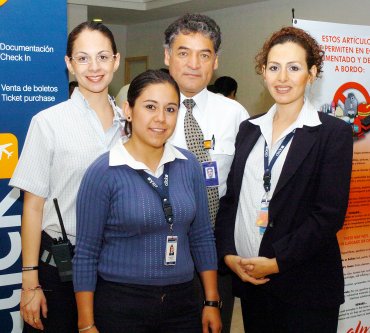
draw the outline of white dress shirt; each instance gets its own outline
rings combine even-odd
[[[164,147],[164,151],[161,159],[155,172],[152,172],[150,168],[144,163],[136,160],[127,150],[125,146],[119,141],[118,141],[110,151],[109,158],[109,165],[114,166],[127,165],[133,169],[138,170],[143,170],[154,177],[159,178],[163,173],[165,164],[173,161],[177,158],[178,159],[187,159],[182,153],[171,144],[167,142]]]
[[[226,191],[226,182],[234,155],[235,149],[234,145],[236,136],[238,132],[240,123],[249,116],[247,112],[243,106],[237,102],[221,95],[215,94],[205,89],[191,98],[196,102],[193,110],[193,114],[199,125],[203,133],[205,140],[211,140],[213,135],[215,139],[215,144],[214,149],[209,149],[210,155],[212,160],[217,162],[219,181],[219,197],[223,196]],[[172,144],[181,148],[187,149],[184,130],[184,121],[186,109],[182,102],[188,98],[181,94],[181,102],[175,131],[169,140]]]
[[[276,105],[272,106],[266,114],[256,119],[249,120],[252,124],[259,126],[262,133],[249,155],[246,162],[242,183],[238,207],[236,216],[234,236],[237,253],[242,257],[257,257],[262,237],[256,224],[257,215],[261,207],[261,202],[265,192],[263,185],[264,163],[264,156],[265,142],[267,143],[269,151],[269,164],[285,137],[295,129],[305,126],[317,126],[321,124],[319,117],[316,110],[307,99],[305,102],[296,121],[282,133],[272,146],[272,128],[273,120],[276,110]],[[271,187],[268,200],[272,197],[286,159],[293,137],[277,159],[271,171]]]
[[[88,166],[99,156],[110,149],[121,136],[121,111],[115,104],[112,99],[108,97],[115,114],[112,126],[105,132],[97,115],[76,87],[70,99],[38,113],[32,119],[20,158],[9,185],[34,194],[45,199],[45,203],[43,212],[42,227],[52,238],[61,237],[61,230],[52,198],[57,198],[66,231],[70,240],[74,244],[76,231],[76,199],[81,180]]]

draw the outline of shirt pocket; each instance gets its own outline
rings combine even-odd
[[[216,141],[214,149],[213,149],[211,154],[214,155],[226,155],[233,156],[235,151],[235,149],[234,142],[231,140],[221,140],[218,142]]]

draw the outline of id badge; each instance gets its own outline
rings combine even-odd
[[[205,180],[205,183],[207,187],[212,187],[219,186],[219,180],[218,175],[217,162],[215,161],[205,161],[207,162],[202,162],[203,175]]]
[[[268,223],[268,213],[269,201],[265,200],[262,200],[261,204],[261,208],[257,212],[256,226],[260,229],[259,230],[260,235],[263,235],[267,227]]]
[[[167,236],[166,243],[165,263],[165,265],[175,265],[176,263],[177,249],[177,245],[178,237],[176,236]]]

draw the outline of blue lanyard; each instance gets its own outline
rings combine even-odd
[[[270,191],[271,185],[271,171],[277,159],[285,148],[289,142],[293,137],[295,133],[294,129],[292,132],[287,135],[277,150],[275,154],[270,162],[270,164],[268,163],[269,157],[269,151],[266,140],[265,142],[264,157],[264,173],[263,177],[264,185],[263,183],[264,188],[267,193]]]
[[[152,177],[143,170],[136,170],[139,175],[143,178],[145,182],[153,188],[160,197],[162,202],[162,208],[165,215],[166,222],[169,224],[171,232],[173,229],[173,215],[172,208],[171,204],[169,200],[169,163],[166,163],[164,167],[164,177],[163,186],[159,186],[152,178]]]

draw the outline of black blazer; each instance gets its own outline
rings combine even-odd
[[[270,276],[270,281],[260,287],[289,303],[313,307],[332,307],[344,302],[344,283],[340,252],[336,234],[343,224],[347,207],[352,164],[353,144],[351,127],[343,121],[319,112],[322,124],[314,127],[305,126],[296,130],[279,179],[269,205],[269,221],[259,249],[259,256],[277,259],[280,273]],[[260,135],[260,128],[247,120],[241,123],[236,140],[236,151],[227,182],[227,193],[221,200],[216,222],[216,239],[218,254],[222,266],[224,256],[228,254],[237,254],[234,239],[235,220],[246,160]],[[235,296],[248,297],[248,288],[252,285],[242,282],[235,274],[233,287]]]

